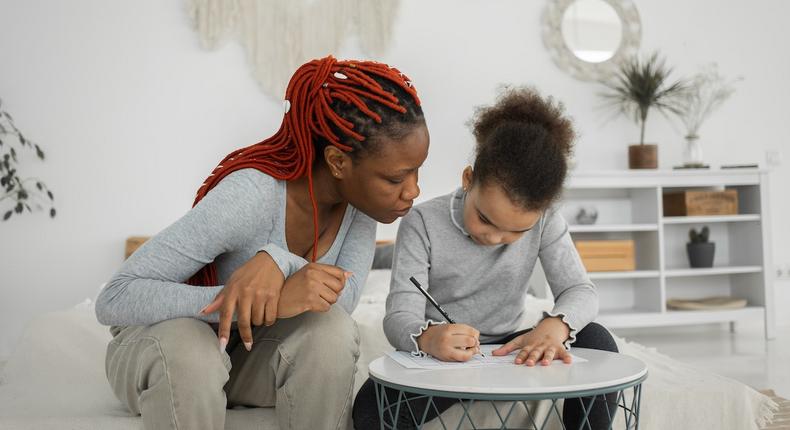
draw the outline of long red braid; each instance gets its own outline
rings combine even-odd
[[[275,135],[258,143],[231,152],[217,166],[198,190],[193,206],[197,204],[207,193],[227,175],[239,169],[253,168],[281,180],[293,180],[307,176],[310,196],[313,210],[314,241],[311,260],[316,261],[318,242],[318,218],[313,186],[312,166],[315,156],[314,137],[319,136],[343,151],[350,152],[353,148],[342,143],[333,130],[333,126],[344,135],[360,142],[364,141],[365,137],[354,131],[354,124],[340,116],[331,109],[332,101],[337,100],[351,104],[379,124],[382,118],[368,106],[364,99],[374,101],[402,113],[407,111],[395,95],[384,89],[372,76],[387,79],[403,89],[419,105],[420,101],[408,77],[388,65],[371,61],[337,60],[331,55],[322,59],[310,61],[299,68],[292,77],[286,91],[286,112],[280,128]],[[187,281],[193,285],[213,286],[218,284],[216,269],[214,263],[209,263]]]

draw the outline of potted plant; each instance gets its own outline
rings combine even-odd
[[[690,241],[687,245],[687,251],[691,268],[708,268],[713,266],[713,263],[715,251],[715,242],[709,242],[709,228],[705,225],[699,232],[692,228],[689,232]]]
[[[645,62],[634,56],[620,65],[613,80],[605,84],[609,90],[602,95],[610,107],[615,108],[617,112],[632,117],[640,128],[640,139],[638,144],[629,145],[629,169],[654,169],[658,167],[657,144],[645,144],[645,132],[648,115],[653,109],[665,115],[667,111],[677,113],[679,109],[678,102],[678,97],[685,89],[685,84],[682,80],[670,81],[671,68],[667,67],[665,61],[659,58],[658,54],[654,52]]]
[[[35,151],[36,156],[42,161],[46,157],[39,145],[26,138],[21,131],[17,128],[11,115],[3,109],[1,98],[0,101],[0,208],[5,207],[2,211],[2,220],[5,221],[15,214],[19,215],[26,211],[32,213],[34,209],[42,209],[44,205],[49,207],[49,217],[55,217],[56,211],[53,205],[54,196],[44,182],[35,177],[22,177],[19,172],[18,158],[19,154],[17,150],[25,148]]]
[[[683,167],[690,168],[708,167],[703,163],[702,148],[699,142],[699,130],[703,122],[735,92],[735,83],[743,79],[741,77],[727,79],[720,74],[716,63],[711,63],[691,78],[687,90],[680,95],[678,116],[685,128],[685,145],[683,153]]]

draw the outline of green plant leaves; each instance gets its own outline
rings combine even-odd
[[[693,228],[689,230],[689,238],[691,243],[707,243],[709,240],[709,236],[710,232],[709,227],[705,226],[698,232]]]
[[[637,57],[633,57],[622,64],[612,82],[606,83],[609,91],[602,94],[608,106],[633,119],[641,127],[640,143],[644,143],[645,126],[650,110],[655,109],[663,114],[667,112],[678,113],[681,108],[680,98],[687,88],[686,80],[677,80],[671,83],[669,77],[672,70],[657,53],[653,53],[647,60],[643,61]]]
[[[23,177],[18,174],[19,163],[22,153],[18,151],[18,148],[28,147],[31,151],[35,151],[35,156],[41,160],[45,160],[45,153],[38,144],[30,140],[17,128],[11,115],[4,110],[0,108],[0,138],[0,167],[0,205],[8,205],[1,220],[6,221],[15,214],[20,214],[24,211],[33,212],[33,207],[37,210],[43,209],[39,203],[47,197],[51,203],[55,197],[42,180],[30,177]],[[50,207],[49,214],[53,219],[56,214],[55,207]],[[31,186],[25,184],[35,184],[35,189]],[[0,98],[0,107],[4,104]]]

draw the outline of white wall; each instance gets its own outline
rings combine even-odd
[[[49,153],[45,164],[29,160],[25,168],[45,180],[56,194],[58,217],[51,221],[42,214],[17,218],[0,225],[0,357],[7,355],[24,324],[37,313],[66,307],[92,295],[120,264],[125,236],[155,233],[189,209],[197,186],[225,153],[274,133],[281,118],[281,103],[263,95],[252,80],[241,51],[234,43],[214,53],[200,49],[180,1],[141,0],[136,2],[0,0],[0,95],[20,127]],[[552,64],[541,43],[539,23],[544,1],[403,0],[391,50],[379,60],[394,64],[413,78],[423,99],[432,138],[431,154],[420,176],[424,200],[453,189],[472,149],[472,138],[464,125],[475,105],[491,102],[499,83],[531,84],[565,102],[581,134],[577,149],[578,169],[614,169],[626,166],[626,145],[638,138],[637,128],[623,118],[604,124],[595,85],[574,80]],[[702,129],[706,159],[711,163],[763,162],[765,149],[784,150],[785,165],[774,172],[773,206],[775,262],[790,263],[790,234],[784,227],[790,208],[783,191],[789,182],[790,88],[790,26],[790,1],[658,1],[636,0],[643,22],[643,50],[660,49],[683,74],[716,60],[725,74],[746,77],[735,95]],[[649,139],[660,143],[660,166],[668,167],[679,162],[681,135],[658,117],[648,125]],[[790,285],[777,283],[778,299],[790,305]],[[353,42],[336,54],[341,57],[360,56]],[[394,227],[381,228],[381,237],[394,236]]]

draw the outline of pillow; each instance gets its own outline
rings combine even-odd
[[[371,269],[391,269],[392,265],[393,256],[394,250],[394,242],[389,242],[377,243],[373,261]]]
[[[391,270],[387,269],[372,269],[369,273],[366,281],[361,293],[359,304],[367,303],[368,304],[385,304],[388,293],[389,293]]]

